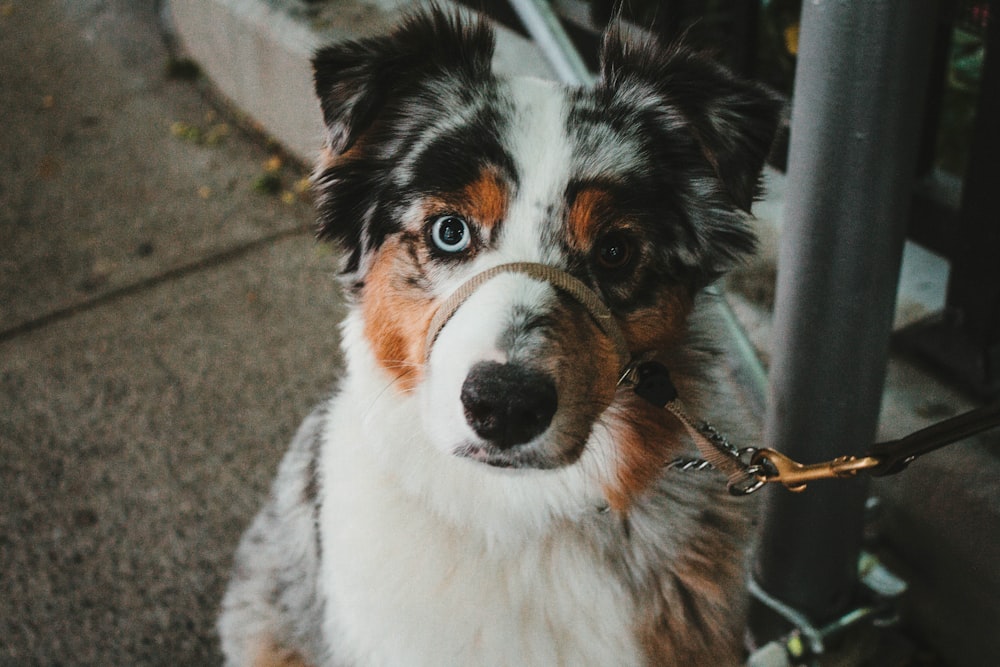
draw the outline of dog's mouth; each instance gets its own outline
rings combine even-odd
[[[525,447],[513,449],[502,449],[488,443],[480,443],[468,442],[458,447],[453,453],[457,456],[469,459],[495,468],[516,470],[521,469],[550,470],[563,467],[579,457],[562,455],[555,456],[530,447]]]

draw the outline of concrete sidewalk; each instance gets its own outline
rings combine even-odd
[[[244,132],[216,103],[215,86],[294,155],[310,160],[321,132],[303,58],[318,39],[376,29],[401,2],[328,0],[322,15],[289,15],[290,0],[172,0],[170,14],[190,55],[201,61],[213,83],[169,78],[171,57],[160,30],[161,0],[0,0],[0,288],[0,664],[196,665],[220,662],[213,624],[236,541],[261,502],[290,436],[300,420],[328,390],[340,365],[337,327],[342,311],[331,250],[312,241],[313,210],[298,186],[305,171],[258,134]],[[996,447],[973,441],[873,487],[885,503],[876,543],[897,554],[914,590],[907,618],[954,665],[978,665],[1000,652],[997,563],[1000,556]],[[903,360],[893,360],[883,411],[882,437],[895,437],[971,406],[972,402]],[[774,255],[767,252],[735,279],[732,300],[762,352],[768,350],[768,291]],[[546,66],[531,45],[505,37],[500,52],[501,67],[544,74]]]
[[[191,665],[219,663],[213,622],[237,538],[265,496],[278,459],[298,422],[331,385],[338,365],[337,323],[341,315],[332,254],[312,241],[312,208],[302,197],[259,194],[253,186],[271,168],[290,193],[303,172],[292,164],[278,167],[264,143],[241,132],[206,101],[199,84],[166,78],[168,61],[153,0],[27,0],[0,4],[0,253],[0,665]]]

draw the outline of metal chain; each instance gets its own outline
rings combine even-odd
[[[693,471],[715,470],[714,466],[705,459],[694,457],[678,457],[669,462],[665,467],[667,470],[676,470],[684,472]]]
[[[765,484],[768,470],[765,465],[756,461],[758,450],[752,447],[742,448],[735,447],[716,429],[708,421],[700,420],[696,423],[689,418],[677,400],[668,403],[665,407],[687,427],[702,454],[708,457],[716,453],[720,455],[714,459],[691,457],[678,457],[667,464],[666,469],[685,471],[719,470],[728,476],[727,489],[734,495],[748,495],[758,490]]]

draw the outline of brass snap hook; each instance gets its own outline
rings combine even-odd
[[[815,480],[853,477],[860,471],[873,468],[881,464],[881,459],[870,456],[859,457],[853,456],[842,456],[826,462],[811,464],[802,464],[775,450],[766,448],[755,451],[750,464],[759,466],[761,471],[757,475],[758,480],[764,483],[779,482],[792,492],[802,492],[806,487],[808,482]]]

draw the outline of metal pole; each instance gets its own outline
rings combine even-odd
[[[765,444],[805,463],[866,450],[875,436],[884,380],[902,244],[918,148],[921,114],[936,8],[909,0],[808,0],[803,3],[799,53],[793,103],[785,222],[781,239]],[[803,494],[792,494],[782,488],[768,490],[768,502],[754,568],[755,584],[769,596],[820,626],[843,614],[854,600],[867,485],[860,479],[811,484]]]
[[[525,28],[543,52],[562,82],[571,85],[589,85],[593,80],[593,76],[580,56],[557,16],[547,0],[510,0],[510,4],[517,14]]]

